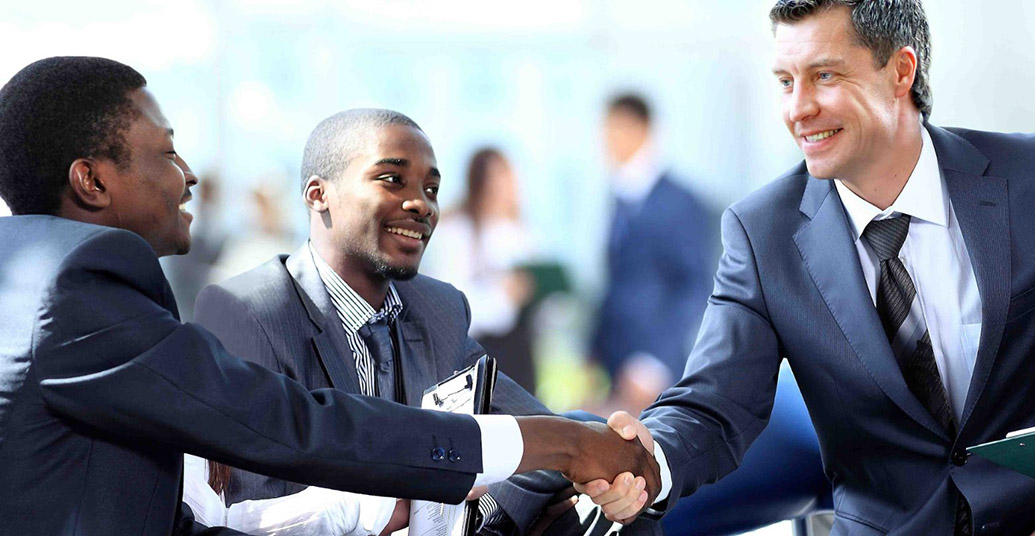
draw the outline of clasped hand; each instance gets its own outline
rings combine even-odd
[[[636,419],[625,412],[615,412],[608,420],[607,426],[597,423],[586,423],[597,433],[579,446],[582,455],[573,464],[571,471],[565,473],[565,477],[574,482],[576,490],[587,495],[602,508],[607,519],[625,524],[631,522],[648,506],[653,503],[661,488],[660,468],[653,455],[653,439],[647,429]],[[618,473],[614,480],[580,478],[583,474],[612,474]]]

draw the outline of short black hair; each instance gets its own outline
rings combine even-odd
[[[129,159],[124,133],[137,113],[128,93],[146,86],[146,79],[131,67],[109,59],[93,57],[52,57],[37,61],[25,67],[0,89],[0,195],[14,214],[57,214],[60,208],[61,196],[68,186],[68,171],[72,163],[79,158],[107,158],[122,167]]]
[[[933,97],[929,79],[929,68],[931,61],[930,30],[921,0],[779,0],[770,11],[770,18],[774,27],[781,22],[789,24],[800,21],[822,10],[840,6],[849,8],[851,21],[859,44],[870,50],[878,67],[883,68],[895,52],[907,45],[913,48],[917,56],[917,67],[910,97],[926,120],[933,110]]]
[[[301,167],[301,178],[303,186],[310,177],[315,175],[328,180],[336,180],[344,171],[357,151],[361,149],[371,130],[394,124],[401,124],[424,132],[417,123],[407,116],[399,112],[383,109],[350,109],[333,115],[320,122],[311,133],[304,150]]]
[[[623,93],[615,96],[610,99],[608,105],[608,113],[621,112],[631,114],[649,126],[651,119],[651,110],[645,98],[638,94],[634,93]]]

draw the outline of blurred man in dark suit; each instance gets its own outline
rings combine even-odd
[[[623,93],[610,101],[605,127],[606,147],[612,166],[613,211],[607,247],[608,283],[592,341],[591,355],[605,365],[613,380],[613,404],[622,409],[638,412],[655,399],[658,394],[682,375],[685,360],[712,285],[714,226],[708,210],[662,162],[652,131],[652,113],[646,101],[639,95]]]

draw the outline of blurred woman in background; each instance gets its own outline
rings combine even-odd
[[[465,198],[457,208],[443,214],[433,235],[435,244],[427,250],[422,268],[424,273],[451,283],[466,294],[471,306],[472,319],[469,333],[498,361],[501,369],[529,392],[535,392],[535,369],[532,356],[532,335],[528,307],[535,293],[534,281],[521,267],[530,260],[533,248],[520,216],[520,206],[516,180],[512,165],[500,150],[485,146],[474,153],[467,167]]]

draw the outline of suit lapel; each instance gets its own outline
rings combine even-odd
[[[997,355],[1003,333],[1010,297],[1010,255],[1007,183],[1005,179],[983,176],[990,161],[972,145],[961,137],[939,128],[929,127],[950,198],[973,266],[981,300],[982,326],[979,347],[961,422],[960,430],[964,428],[987,383]]]
[[[398,350],[406,399],[405,403],[410,406],[420,406],[424,389],[438,381],[425,324],[421,321],[419,311],[416,315],[414,311],[419,307],[418,302],[410,293],[409,284],[397,282],[395,286],[403,305],[403,309],[397,321],[397,331],[396,346]]]
[[[310,319],[317,328],[317,332],[312,338],[317,357],[326,372],[332,387],[352,393],[361,393],[352,351],[348,344],[343,328],[313,260],[307,242],[289,257],[285,264],[293,279],[301,300]]]
[[[829,310],[856,354],[873,379],[889,398],[914,419],[935,433],[947,438],[947,434],[909,390],[887,340],[865,282],[846,215],[832,182],[809,177],[800,208],[801,212],[810,219],[793,237],[808,271]]]

